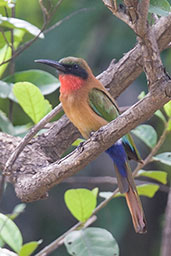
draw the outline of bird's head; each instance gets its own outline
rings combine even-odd
[[[85,60],[81,58],[71,57],[65,57],[67,58],[63,58],[59,61],[50,60],[46,59],[41,59],[35,60],[35,62],[40,63],[42,63],[50,66],[54,68],[58,71],[59,75],[59,79],[61,83],[61,90],[59,91],[63,92],[67,91],[67,92],[76,90],[82,87],[88,79],[92,74],[92,72],[90,68]]]

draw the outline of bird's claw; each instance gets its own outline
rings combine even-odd
[[[84,150],[84,145],[83,147],[84,142],[79,142],[81,143],[77,146],[77,150],[80,152],[78,153],[82,153]]]
[[[93,131],[91,132],[90,133],[90,137],[92,137],[93,136],[95,132]]]

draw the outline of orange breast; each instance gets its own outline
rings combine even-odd
[[[97,115],[91,108],[88,103],[88,94],[85,87],[80,89],[71,94],[65,94],[61,93],[60,98],[61,103],[62,101],[63,108],[66,114],[71,121],[78,129],[82,135],[83,137],[87,139],[90,135],[90,133],[97,130],[104,125],[107,124],[107,121]]]

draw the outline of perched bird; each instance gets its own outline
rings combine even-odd
[[[84,138],[86,139],[90,137],[91,133],[96,131],[101,127],[118,117],[119,111],[114,100],[109,93],[104,87],[99,80],[96,79],[86,61],[80,58],[68,57],[60,60],[59,62],[51,60],[41,59],[35,61],[37,62],[46,64],[55,68],[58,72],[61,85],[60,90],[60,100],[62,103],[63,108],[66,114],[71,121],[78,129]],[[135,230],[138,233],[146,233],[146,221],[140,199],[138,195],[130,167],[127,159],[133,159],[137,161],[141,161],[140,157],[131,136],[127,134],[116,142],[113,146],[106,150],[106,153],[112,158],[114,165],[120,193],[124,193],[132,218]]]

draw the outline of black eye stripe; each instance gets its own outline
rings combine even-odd
[[[79,64],[74,64],[76,63],[72,64],[65,64],[61,63],[65,68],[66,69],[65,73],[68,74],[72,74],[76,76],[81,77],[81,78],[86,79],[88,78],[88,74],[85,69],[80,66]]]
[[[79,66],[76,64],[75,64],[73,66],[75,69],[79,69]]]

